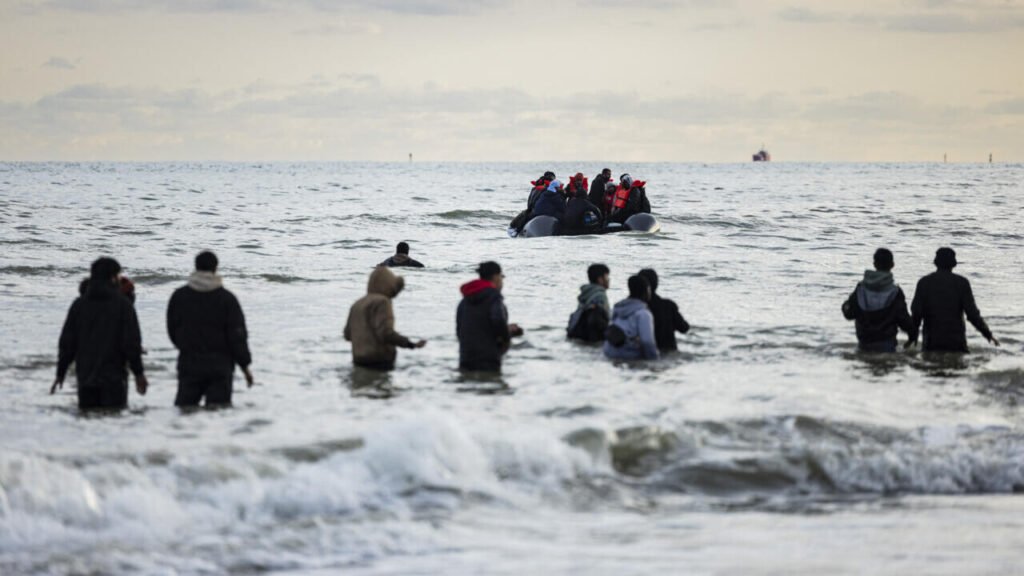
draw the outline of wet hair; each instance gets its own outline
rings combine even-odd
[[[197,271],[211,272],[215,272],[219,263],[215,254],[209,251],[203,251],[195,257],[195,267]]]
[[[653,269],[647,268],[639,271],[638,275],[646,279],[650,286],[652,295],[656,292],[659,282],[657,272]]]
[[[542,178],[552,180],[556,179],[556,176],[554,172],[550,171],[546,171],[543,176]]]
[[[602,277],[610,273],[609,269],[605,264],[596,263],[589,266],[587,272],[588,278],[590,283],[595,283]]]
[[[409,255],[409,245],[404,241],[398,243],[396,249],[396,254],[402,254]]]
[[[645,302],[649,300],[650,292],[649,293],[650,285],[647,279],[639,275],[633,275],[628,280],[628,286],[630,297],[639,299],[645,301]]]
[[[493,261],[487,261],[480,264],[476,270],[480,279],[488,280],[496,275],[501,275],[502,270],[499,264]]]
[[[122,269],[119,263],[115,259],[108,257],[101,257],[94,261],[90,268],[90,278],[85,283],[85,289],[87,294],[102,294],[115,289],[111,280],[120,273]],[[83,286],[80,283],[80,291]]]
[[[894,257],[892,252],[885,248],[880,248],[875,251],[873,258],[873,263],[876,270],[887,272],[892,270],[894,266]]]
[[[956,252],[952,248],[946,247],[941,247],[936,252],[934,263],[938,268],[943,269],[950,270],[957,266]]]
[[[602,170],[602,174],[606,174],[610,176],[612,173],[611,169],[609,168],[605,168]]]

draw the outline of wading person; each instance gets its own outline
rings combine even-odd
[[[344,339],[352,343],[353,363],[358,366],[385,371],[394,369],[397,352],[396,347],[412,349],[421,348],[427,343],[423,340],[415,342],[395,331],[392,301],[404,288],[404,279],[393,274],[387,267],[379,266],[371,272],[367,286],[367,294],[355,302],[350,309],[344,332]]]
[[[211,252],[205,251],[195,257],[195,271],[190,275],[187,285],[176,290],[171,297],[167,311],[167,328],[170,339],[180,353],[177,362],[178,388],[175,405],[181,407],[197,406],[204,397],[206,406],[222,406],[231,404],[235,364],[240,368],[249,388],[254,384],[250,369],[251,357],[247,342],[247,329],[242,309],[236,297],[224,287],[222,277],[216,273],[219,259]]]
[[[120,274],[121,268],[116,260],[104,257],[96,260],[91,266],[89,282],[83,294],[74,301],[67,315],[59,341],[59,353],[56,379],[50,391],[51,395],[62,387],[67,371],[73,362],[76,366],[77,394],[80,409],[104,408],[117,409],[127,407],[128,385],[127,366],[134,375],[138,394],[145,395],[148,385],[141,359],[142,350],[141,333],[133,305],[121,292]]]
[[[478,279],[469,282],[460,287],[463,298],[457,307],[456,334],[459,341],[460,355],[459,365],[461,370],[474,371],[499,372],[501,368],[502,356],[507,352],[512,337],[520,336],[524,332],[517,324],[508,324],[508,314],[501,294],[504,276],[500,266],[495,262],[489,261],[480,264],[477,269]]]
[[[675,333],[686,334],[691,327],[680,312],[677,304],[671,299],[662,298],[657,292],[659,281],[656,271],[652,269],[643,269],[638,274],[647,280],[651,289],[651,299],[647,302],[654,319],[654,327],[656,343],[660,351],[673,351],[678,349]]]
[[[637,275],[628,278],[629,297],[616,303],[613,309],[612,319],[607,331],[603,351],[608,358],[626,360],[649,359],[657,359],[659,355],[654,334],[654,319],[647,305],[651,295],[650,285],[644,277]]]
[[[947,246],[937,250],[934,261],[937,271],[919,279],[911,306],[912,322],[915,329],[923,323],[923,351],[968,352],[964,316],[992,344],[999,347],[999,342],[984,321],[976,304],[969,281],[964,277],[953,273],[953,268],[957,266],[956,252]],[[915,336],[907,345],[917,341]]]
[[[917,329],[908,311],[905,296],[902,290],[894,281],[892,270],[894,266],[894,258],[892,252],[885,248],[879,248],[873,255],[874,270],[865,270],[863,278],[842,306],[843,315],[848,320],[854,320],[859,349],[864,352],[896,352],[898,329],[902,329],[908,336],[908,343],[917,339]]]
[[[409,245],[405,242],[399,242],[396,248],[396,253],[381,263],[380,266],[395,267],[409,267],[424,268],[423,264],[413,259],[409,255]]]
[[[577,339],[589,342],[598,342],[602,341],[609,322],[610,308],[606,290],[610,287],[610,270],[605,264],[592,264],[587,271],[589,283],[580,287],[580,292],[577,298],[578,306],[569,319],[567,330],[567,336],[572,339]]]

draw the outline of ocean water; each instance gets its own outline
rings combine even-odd
[[[598,173],[602,164],[4,164],[0,171],[0,574],[905,574],[1019,574],[1024,556],[1024,218],[1024,166],[915,164],[606,164],[649,181],[648,194],[663,227],[657,235],[508,239],[504,227],[525,202],[528,182],[544,171]],[[969,331],[970,356],[930,356],[914,351],[874,357],[860,355],[840,307],[880,245],[895,251],[895,276],[909,296],[942,245],[953,245],[1001,349]],[[61,324],[92,259],[115,255],[135,282],[151,389],[120,415],[83,415],[75,408],[74,380],[50,397]],[[247,315],[257,387],[236,386],[234,409],[183,414],[173,407],[176,355],[163,327],[167,299],[190,272],[194,254],[207,247],[218,252],[226,286],[237,294]],[[645,266],[660,273],[660,293],[676,300],[694,329],[680,339],[680,352],[650,363],[612,364],[595,347],[565,341],[564,326],[592,261],[612,268],[612,301],[625,297],[626,277]],[[353,369],[341,334],[349,305],[364,293],[368,272],[403,239],[427,269],[403,271],[407,288],[394,302],[399,332],[430,341],[424,350],[400,351],[397,370],[385,376]],[[527,330],[509,351],[502,376],[480,381],[458,374],[454,318],[460,286],[486,258],[504,265],[509,316]]]

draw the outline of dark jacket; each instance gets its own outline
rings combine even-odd
[[[609,221],[623,223],[631,216],[640,213],[650,213],[651,209],[650,204],[646,196],[646,191],[644,186],[633,186],[630,191],[626,206],[609,216]]]
[[[395,254],[379,264],[378,266],[395,267],[409,267],[424,268],[423,264],[405,254]]]
[[[654,318],[654,331],[658,349],[664,351],[678,349],[675,334],[677,332],[685,334],[689,331],[690,326],[681,314],[677,305],[674,301],[660,297],[657,293],[652,293],[648,306]]]
[[[603,340],[605,331],[609,322],[610,310],[606,289],[598,284],[588,283],[580,287],[580,291],[577,308],[570,316],[567,327],[567,336],[571,338],[594,342]]]
[[[863,279],[842,306],[843,315],[848,320],[854,320],[859,344],[865,345],[896,340],[899,327],[908,335],[909,340],[915,340],[917,336],[917,329],[908,312],[904,293],[899,286],[895,284],[891,273],[872,270],[866,270]]]
[[[113,385],[122,386],[127,384],[126,363],[135,375],[143,375],[141,333],[135,310],[130,301],[118,292],[116,286],[90,286],[85,295],[76,299],[70,308],[60,336],[57,377],[63,380],[72,362],[76,362],[76,378],[80,388]]]
[[[566,208],[566,202],[565,198],[561,192],[548,189],[542,193],[534,205],[531,217],[542,216],[553,216],[561,221],[565,214]]]
[[[475,280],[461,286],[463,298],[457,308],[456,331],[460,347],[460,368],[466,370],[489,371],[500,371],[502,355],[508,350],[510,339],[507,311],[500,293],[491,282],[483,280]]]
[[[610,178],[606,178],[603,174],[598,174],[591,183],[588,199],[590,203],[600,208],[604,206],[605,189],[605,185],[609,182]]]
[[[600,209],[583,197],[576,197],[569,200],[566,209],[562,222],[564,231],[568,233],[579,233],[596,231],[600,229],[602,224],[602,214]]]
[[[977,308],[969,281],[949,270],[939,270],[920,279],[917,285],[914,298],[911,305],[912,322],[915,329],[923,322],[923,349],[931,351],[944,351],[967,352],[965,316],[978,331],[987,339],[991,338],[992,334]]]
[[[187,285],[176,290],[171,297],[167,311],[167,328],[170,339],[179,351],[179,372],[192,366],[206,370],[213,366],[226,371],[232,371],[235,364],[245,369],[252,361],[247,342],[246,324],[240,304],[234,295],[223,287],[219,275],[207,272],[195,272],[191,276]]]

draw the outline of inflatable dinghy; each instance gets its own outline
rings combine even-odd
[[[575,231],[563,230],[558,219],[551,216],[537,216],[529,220],[521,233],[517,234],[514,228],[508,228],[508,234],[512,237],[522,237],[529,238],[566,235],[578,235],[603,234],[621,232],[630,232],[653,233],[660,231],[660,222],[652,214],[640,213],[630,217],[623,224],[611,223],[596,231]]]

